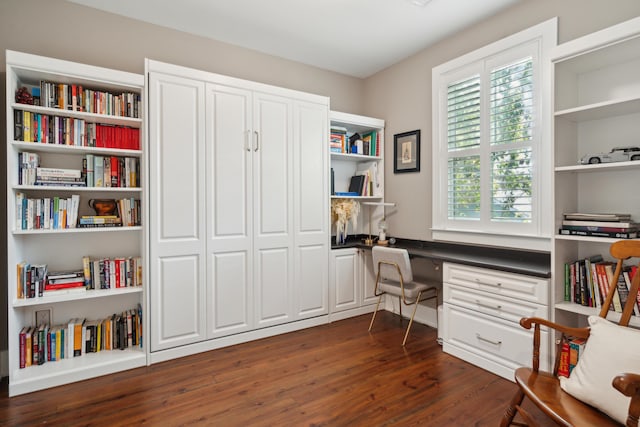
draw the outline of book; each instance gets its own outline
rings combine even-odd
[[[631,280],[631,268],[627,269],[622,272],[627,290],[627,295],[628,293],[627,299],[630,299],[637,300],[637,295],[632,295],[630,294],[632,278]],[[640,313],[639,308],[637,303],[636,303],[634,304],[633,305],[633,311],[634,315],[639,316],[640,316]]]
[[[559,231],[559,234],[564,235],[574,235],[583,236],[602,237],[608,238],[629,239],[634,239],[638,238],[638,231],[628,232],[602,232],[598,231],[578,230],[574,230],[561,228]]]
[[[569,341],[569,376],[572,371],[578,363],[580,356],[584,350],[584,345],[585,347],[586,340],[582,338],[574,338]]]
[[[557,375],[560,376],[569,377],[570,373],[570,345],[567,339],[563,335],[560,350],[560,358],[559,362]]]
[[[612,300],[613,310],[617,312],[622,312],[622,306],[619,293],[617,291],[617,282],[614,288],[613,285],[614,267],[612,263],[608,265],[605,265],[605,270],[610,289],[610,291],[613,287],[613,292]]]
[[[565,220],[583,220],[602,221],[609,222],[614,221],[618,222],[621,221],[626,221],[631,219],[631,215],[627,213],[585,213],[575,212],[573,213],[566,213],[563,215]]]
[[[623,227],[613,226],[618,224],[616,223],[612,223],[611,222],[612,226],[601,226],[583,225],[563,225],[561,228],[565,230],[589,231],[602,232],[635,232],[640,231],[640,226],[636,225],[631,227]]]
[[[349,188],[348,192],[358,193],[356,194],[361,195],[363,192],[365,181],[365,176],[361,175],[355,175],[351,177]]]
[[[634,228],[638,228],[639,224],[632,221],[609,222],[605,221],[571,220],[562,220],[562,226],[570,226],[593,227],[606,227],[627,228],[625,229]]]

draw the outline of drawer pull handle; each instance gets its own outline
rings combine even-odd
[[[499,282],[493,283],[489,283],[480,281],[480,279],[476,278],[475,279],[475,280],[478,284],[483,285],[497,287],[501,287],[502,285],[503,284]]]
[[[499,310],[502,308],[501,305],[495,305],[485,304],[481,302],[482,301],[476,299],[476,303],[477,305],[485,307]]]
[[[480,340],[494,345],[498,346],[502,344],[502,341],[495,341],[482,337],[480,334],[476,333],[476,337]]]

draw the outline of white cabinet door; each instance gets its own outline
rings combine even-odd
[[[150,284],[151,352],[204,340],[205,336],[205,229],[204,202],[205,198],[204,111],[205,105],[204,84],[199,81],[167,75],[157,72],[149,72],[149,159],[150,181],[149,191],[150,221]]]
[[[372,256],[372,252],[368,250],[361,250],[362,276],[362,291],[363,289],[362,305],[376,304],[378,298],[375,294],[375,285],[376,277],[374,273]]]
[[[360,307],[359,296],[360,281],[359,278],[359,257],[357,249],[339,249],[331,251],[330,261],[331,265],[330,270],[332,274],[330,278],[330,301],[331,311],[334,312]]]
[[[293,152],[294,158],[293,175],[295,239],[294,252],[294,312],[297,319],[312,317],[328,313],[328,276],[329,272],[328,259],[329,232],[328,211],[328,181],[325,174],[328,169],[328,155],[326,147],[328,123],[328,105],[305,102],[294,102],[294,143]]]
[[[253,153],[251,129],[252,118],[251,92],[241,89],[206,83],[206,179],[207,229],[207,337],[212,338],[250,330],[253,325],[252,272],[252,212],[253,208],[252,191],[252,163]]]
[[[292,251],[294,236],[293,230],[292,151],[292,101],[288,98],[254,92],[253,125],[253,175],[254,253],[254,276],[256,327],[266,327],[291,321],[293,314],[293,255]]]

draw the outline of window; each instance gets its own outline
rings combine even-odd
[[[433,73],[433,141],[434,165],[433,220],[434,238],[456,239],[453,235],[464,233],[460,238],[468,241],[469,231],[485,237],[477,237],[478,243],[492,243],[492,239],[505,244],[504,236],[527,236],[537,238],[550,235],[541,216],[551,207],[549,180],[541,177],[551,174],[549,117],[547,119],[550,88],[547,52],[556,41],[556,20],[554,19],[434,68]],[[514,244],[521,246],[521,239],[514,239]]]

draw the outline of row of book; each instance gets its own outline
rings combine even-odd
[[[349,187],[347,192],[335,192],[335,185],[333,175],[332,178],[332,195],[347,197],[360,196],[378,196],[381,192],[378,174],[378,164],[374,161],[361,164],[355,174],[350,178]]]
[[[140,199],[126,198],[117,200],[118,215],[84,215],[79,218],[78,213],[80,201],[79,195],[72,195],[68,197],[60,197],[28,198],[23,192],[17,192],[15,207],[15,230],[57,230],[79,228],[137,226],[141,225]]]
[[[128,127],[87,122],[83,119],[43,114],[19,110],[14,110],[14,140],[18,141],[83,147],[95,147],[140,150],[140,133],[139,129]]]
[[[29,198],[22,192],[16,192],[15,217],[15,228],[18,230],[50,230],[76,228],[79,205],[79,195],[73,195],[66,197]]]
[[[560,356],[558,368],[558,376],[569,377],[572,371],[577,364],[584,349],[586,341],[585,339],[572,337],[568,338],[563,336],[563,337],[560,349]]]
[[[140,187],[140,159],[131,157],[103,156],[90,154],[86,154],[83,160],[83,169],[86,179],[86,185],[89,187],[107,187],[136,188]]]
[[[88,255],[82,258],[83,269],[77,270],[50,272],[46,264],[33,264],[23,261],[17,264],[17,299],[27,299],[73,293],[82,293],[88,290],[101,289],[112,289],[142,286],[142,264],[141,257],[137,256],[130,257],[100,258],[91,259]]]
[[[601,214],[579,213],[565,213],[559,233],[565,235],[590,236],[623,239],[633,239],[637,238],[640,231],[640,224],[633,222],[630,214]]]
[[[24,368],[81,356],[88,353],[95,353],[112,350],[132,348],[142,348],[143,344],[142,325],[142,309],[139,304],[138,307],[108,317],[100,320],[88,320],[80,318],[71,319],[65,324],[54,325],[42,324],[35,326],[26,326],[19,332],[19,368]]]
[[[331,126],[330,137],[330,151],[332,152],[349,154],[347,153],[374,156],[380,156],[380,136],[378,132],[374,130],[370,132],[364,133],[361,137],[358,133],[349,135],[346,128],[338,126]]]
[[[564,300],[585,306],[600,308],[607,297],[611,282],[614,274],[615,263],[604,261],[601,255],[594,256],[564,264]],[[637,272],[637,266],[624,267],[617,281],[613,297],[613,311],[621,312],[628,298],[635,298],[634,315],[640,315],[640,291],[635,295],[630,295],[629,291],[631,283]]]
[[[141,110],[141,98],[140,94],[129,92],[116,93],[86,88],[78,84],[70,84],[44,81],[40,81],[39,87],[32,88],[34,104],[44,107],[125,117],[139,118]]]

